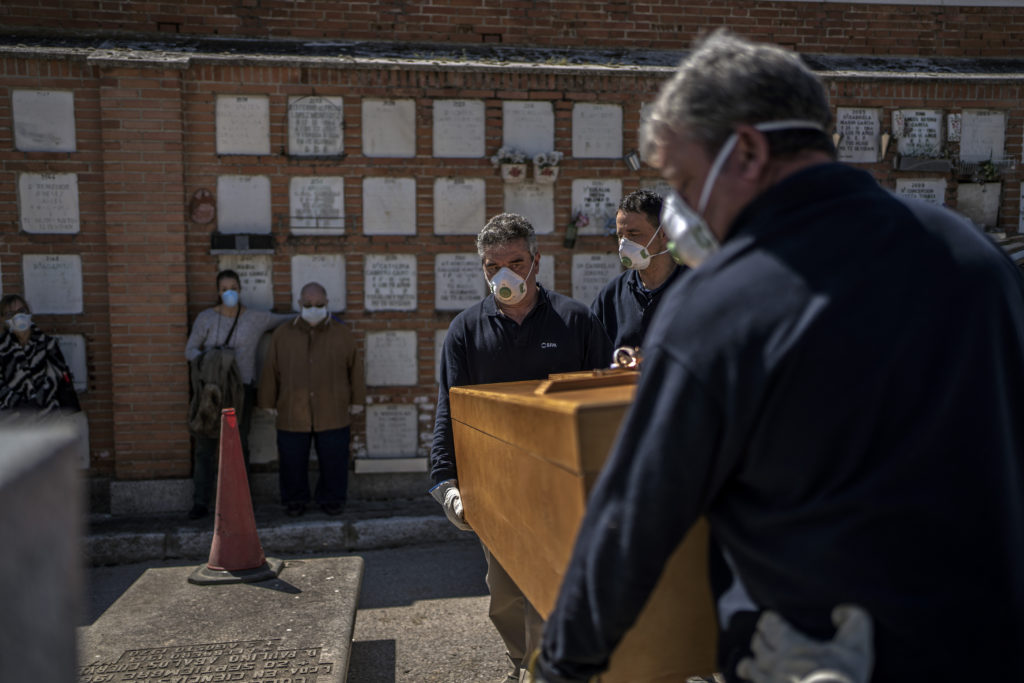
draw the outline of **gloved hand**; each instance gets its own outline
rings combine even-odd
[[[465,521],[461,496],[456,478],[443,481],[430,490],[431,496],[442,506],[449,521],[459,529],[468,531],[473,530]]]
[[[854,605],[839,605],[832,612],[832,622],[838,628],[835,637],[828,641],[820,641],[807,637],[792,626],[778,613],[769,610],[760,617],[751,645],[754,658],[745,658],[738,663],[737,672],[739,676],[753,683],[868,683],[873,666],[873,627],[871,617],[864,609]]]
[[[276,418],[278,414],[278,410],[275,408],[264,408],[261,410],[263,410],[272,417]]]

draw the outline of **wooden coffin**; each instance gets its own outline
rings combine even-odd
[[[452,387],[450,400],[457,465],[467,521],[540,613],[546,617],[553,608],[586,503],[586,497],[606,459],[635,390],[635,376],[617,380],[589,373],[573,373],[544,380]],[[612,655],[609,671],[600,678],[601,683],[684,681],[688,675],[710,675],[715,669],[717,626],[707,575],[707,528],[703,518],[679,545],[638,620]]]

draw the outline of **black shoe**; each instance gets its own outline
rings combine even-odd
[[[337,503],[325,503],[320,506],[323,511],[327,514],[332,516],[341,514],[344,509],[344,505]]]
[[[286,506],[286,514],[291,517],[295,517],[300,516],[304,514],[306,510],[305,504],[299,503],[293,503]]]
[[[187,515],[188,519],[194,520],[199,519],[206,517],[209,513],[208,509],[206,506],[195,504],[190,510]]]

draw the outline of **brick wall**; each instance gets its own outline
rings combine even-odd
[[[183,0],[176,3],[78,0],[6,0],[0,7],[0,24],[6,32],[94,31],[309,40],[408,41],[519,45],[559,48],[680,49],[688,46],[694,34],[724,25],[757,39],[782,44],[802,52],[868,55],[903,55],[957,57],[1016,57],[1024,40],[1024,7],[956,6],[950,3],[894,4],[744,0],[721,2],[656,0],[647,2],[555,0],[441,0],[362,2],[267,0],[236,2],[225,0]]]
[[[185,419],[188,397],[184,344],[191,320],[213,301],[217,256],[210,253],[210,233],[216,226],[190,222],[187,201],[198,188],[216,190],[218,175],[266,175],[270,181],[275,249],[273,265],[275,309],[291,308],[291,257],[304,254],[342,253],[346,261],[347,319],[363,345],[366,333],[387,330],[416,331],[419,380],[415,386],[369,387],[372,402],[416,404],[421,414],[419,455],[426,455],[436,390],[434,382],[435,331],[445,329],[454,314],[434,310],[434,254],[474,252],[472,237],[433,234],[433,180],[445,176],[486,178],[486,215],[503,211],[503,184],[487,158],[502,144],[502,101],[535,100],[554,104],[556,148],[567,153],[555,188],[554,233],[540,236],[540,249],[555,259],[555,289],[569,294],[572,253],[613,253],[614,241],[602,236],[580,236],[574,251],[561,246],[571,210],[570,193],[573,178],[621,178],[623,194],[658,180],[654,170],[629,171],[620,159],[572,159],[572,107],[581,102],[622,105],[624,150],[635,148],[641,104],[652,99],[666,74],[664,69],[634,70],[455,65],[409,65],[322,60],[193,57],[119,59],[82,50],[65,53],[9,49],[0,59],[0,277],[4,293],[23,290],[23,254],[80,254],[83,263],[84,313],[73,315],[40,315],[37,322],[48,332],[85,335],[88,355],[88,391],[82,398],[91,423],[91,476],[124,480],[188,477],[190,466]],[[1024,86],[1012,79],[946,76],[923,78],[824,73],[834,107],[880,107],[885,122],[894,108],[927,108],[949,112],[978,107],[1006,112],[1006,154],[1019,160],[1024,146]],[[345,179],[345,216],[362,215],[362,177],[415,177],[417,212],[415,236],[364,235],[356,219],[342,236],[294,236],[287,229],[289,179],[301,175],[342,175]],[[11,92],[16,89],[74,91],[77,151],[68,153],[18,152],[12,141]],[[78,174],[82,231],[73,235],[31,235],[19,230],[17,175],[25,172]],[[338,161],[287,156],[287,97],[312,94],[344,97],[345,157]],[[361,101],[367,97],[412,98],[416,104],[416,155],[409,159],[368,158],[362,154]],[[270,153],[265,155],[217,155],[215,109],[217,94],[270,96]],[[482,99],[486,109],[486,156],[472,159],[437,159],[432,156],[432,107],[435,99]],[[365,311],[363,258],[385,253],[416,254],[419,292],[417,309],[411,312]],[[1004,173],[999,228],[1015,233],[1020,222],[1021,167]],[[886,186],[909,174],[893,170],[894,145],[880,163],[863,165]],[[948,180],[946,202],[956,204],[956,180],[948,173],[932,173]],[[363,417],[354,424],[354,443],[365,442]]]

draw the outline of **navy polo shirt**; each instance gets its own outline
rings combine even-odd
[[[613,340],[613,347],[628,346],[641,347],[644,336],[657,308],[663,293],[687,268],[677,266],[662,285],[652,290],[645,289],[636,270],[628,269],[607,283],[599,293],[591,305],[591,310],[602,324],[609,338]]]
[[[501,313],[491,295],[458,314],[450,325],[443,345],[437,408],[431,458],[432,463],[431,476],[436,483],[456,477],[456,469],[448,394],[450,386],[542,379],[553,373],[587,370],[610,365],[612,346],[601,325],[584,304],[537,285],[537,302],[521,324]]]

